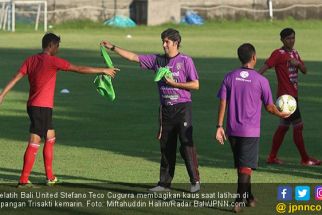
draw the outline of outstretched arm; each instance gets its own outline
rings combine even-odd
[[[102,41],[101,44],[102,45],[106,47],[108,49],[113,51],[122,57],[130,61],[136,62],[139,63],[139,58],[137,54],[126,50],[116,46],[111,43],[112,42],[106,41]]]
[[[223,124],[226,108],[226,100],[222,100],[222,98],[220,101],[218,113],[217,129],[215,138],[220,144],[224,144],[224,142],[226,139],[225,130],[224,132]]]
[[[101,68],[97,67],[79,66],[71,64],[70,64],[68,71],[70,71],[85,74],[92,74],[103,73],[112,77],[113,78],[114,78],[118,70],[120,69],[116,68]]]
[[[4,98],[6,95],[15,85],[21,78],[23,78],[24,75],[19,72],[15,74],[15,75],[9,82],[5,87],[1,93],[0,94],[0,104],[2,103]]]
[[[167,78],[165,78],[166,85],[167,84],[175,88],[178,88],[188,90],[198,90],[199,88],[199,81],[197,80],[195,80],[183,83],[178,83],[171,79]]]

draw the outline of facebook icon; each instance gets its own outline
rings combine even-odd
[[[290,186],[278,186],[277,195],[277,200],[288,201],[292,200],[292,187]]]

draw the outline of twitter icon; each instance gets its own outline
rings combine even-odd
[[[300,201],[309,201],[310,199],[310,187],[308,186],[296,186],[295,189],[295,200]]]

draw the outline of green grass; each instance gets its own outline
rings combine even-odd
[[[306,147],[310,155],[321,159],[322,146],[320,129],[322,118],[320,112],[322,101],[320,94],[322,88],[321,84],[322,48],[320,44],[322,21],[303,21],[289,20],[277,22],[264,21],[253,22],[245,20],[240,22],[221,21],[208,23],[203,26],[184,26],[166,25],[154,27],[140,27],[128,29],[119,29],[94,24],[70,23],[54,26],[52,30],[63,38],[59,55],[75,64],[95,66],[104,66],[97,47],[100,41],[106,39],[110,40],[117,45],[139,53],[162,53],[160,32],[169,26],[178,28],[182,35],[182,52],[192,56],[199,72],[200,80],[200,90],[193,93],[194,139],[198,150],[201,179],[203,183],[236,183],[236,174],[233,168],[232,156],[228,142],[223,146],[218,145],[213,138],[216,124],[218,100],[216,94],[225,73],[240,65],[236,57],[236,49],[241,43],[250,42],[254,44],[257,50],[259,68],[274,49],[280,47],[279,34],[281,28],[290,26],[296,29],[296,46],[307,65],[309,72],[306,76],[300,75],[299,93],[301,110],[305,125],[304,135]],[[116,102],[110,102],[96,93],[93,83],[94,76],[59,72],[57,79],[54,114],[54,122],[57,135],[54,166],[55,173],[66,182],[77,182],[86,183],[99,182],[122,183],[154,183],[158,181],[160,156],[159,145],[156,139],[158,110],[158,96],[152,72],[141,71],[138,65],[128,62],[112,53],[111,56],[114,64],[121,69],[113,84],[116,91]],[[28,85],[26,77],[10,92],[0,107],[0,182],[17,182],[21,170],[23,155],[27,143],[29,122],[25,109],[28,96]],[[286,165],[276,166],[266,165],[265,160],[270,149],[272,136],[279,120],[263,111],[262,122],[262,132],[260,150],[260,168],[254,173],[252,181],[256,183],[319,183],[322,178],[321,167],[300,167],[300,157],[292,140],[292,132],[289,132],[279,152],[279,157],[285,161]],[[28,28],[18,26],[16,33],[0,32],[0,89],[9,81],[26,57],[40,51],[42,32],[34,32]],[[44,180],[44,171],[41,152],[39,152],[30,180],[40,182]],[[178,153],[174,183],[187,183],[188,179],[184,164]],[[274,93],[276,88],[276,74],[272,71],[267,73]],[[60,94],[59,91],[64,88],[70,89],[71,94]],[[128,34],[132,35],[132,39],[125,38]]]

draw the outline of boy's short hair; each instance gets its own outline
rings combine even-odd
[[[161,38],[163,41],[166,37],[167,38],[172,41],[177,42],[178,46],[179,47],[180,47],[181,39],[181,37],[179,31],[176,30],[172,28],[169,28],[167,29],[161,33]]]
[[[47,33],[43,36],[42,41],[42,47],[43,49],[48,47],[50,43],[54,43],[55,44],[60,43],[60,37],[56,35],[53,33]]]
[[[294,33],[295,36],[295,32],[294,29],[290,28],[285,28],[280,32],[280,36],[282,40],[283,39],[287,37],[288,36],[289,36]]]
[[[245,43],[243,44],[239,47],[237,51],[239,59],[240,60],[242,64],[246,64],[246,63],[250,62],[251,59],[256,53],[255,47],[251,44],[249,43]]]

